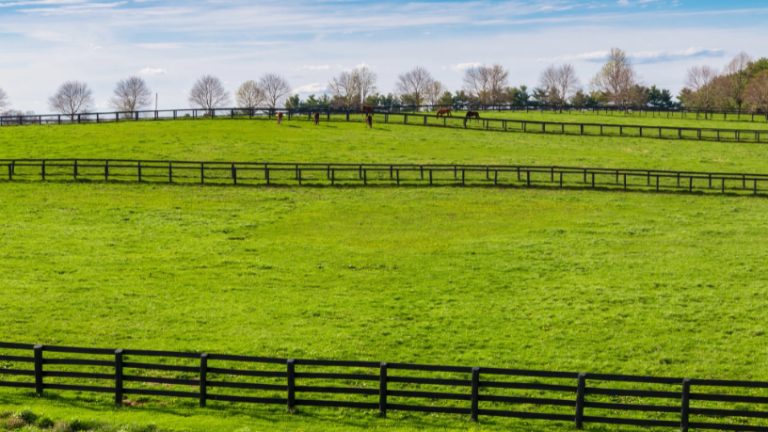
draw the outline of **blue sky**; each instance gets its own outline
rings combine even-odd
[[[379,75],[379,91],[391,92],[398,74],[416,65],[423,65],[451,89],[460,88],[463,71],[475,64],[500,63],[510,69],[510,84],[536,86],[539,74],[548,64],[573,63],[585,88],[611,46],[628,50],[644,83],[661,85],[677,92],[684,83],[687,68],[704,63],[721,69],[738,52],[745,51],[754,57],[768,56],[768,1],[651,0],[435,1],[358,1],[354,0],[286,1],[206,0],[0,0],[0,83],[15,109],[48,111],[47,98],[63,80],[76,79],[87,81],[93,87],[98,109],[106,109],[114,82],[130,75],[142,75],[159,94],[161,107],[188,107],[187,92],[197,77],[206,73],[218,75],[233,92],[243,80],[254,79],[267,71],[285,75],[293,87],[303,95],[323,92],[333,74],[365,64]]]

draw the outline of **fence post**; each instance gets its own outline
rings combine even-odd
[[[587,373],[578,373],[578,382],[577,387],[575,409],[576,409],[575,416],[575,427],[578,429],[583,429],[584,407],[585,401],[586,387],[586,383]]]
[[[77,180],[78,176],[78,162],[76,159],[73,164],[73,179],[76,180]]]
[[[472,367],[472,374],[471,401],[471,419],[474,423],[478,421],[479,411],[479,399],[480,377],[480,367]]]
[[[115,404],[117,407],[121,407],[123,402],[123,359],[124,353],[123,349],[116,349],[115,352]]]
[[[204,164],[202,161],[200,164],[200,183],[203,184],[204,184],[205,180],[204,169]]]
[[[235,163],[232,163],[231,166],[231,174],[233,182],[233,184],[237,185],[237,171]]]
[[[295,359],[287,359],[287,408],[289,413],[295,413]]]
[[[268,167],[265,163],[264,169],[265,179],[266,181],[266,185],[270,185],[270,172]]]
[[[36,393],[39,397],[43,395],[44,386],[43,381],[43,346],[38,344],[33,347],[34,355],[35,388]]]
[[[173,175],[172,166],[172,162],[169,162],[168,165],[168,181],[169,183],[173,183]]]
[[[13,180],[14,163],[12,162],[8,164],[8,180],[11,181]]]
[[[205,408],[207,401],[207,381],[208,359],[208,354],[203,352],[200,356],[200,372],[199,395],[199,406]]]
[[[141,161],[138,161],[137,165],[138,175],[138,182],[142,182],[142,165]]]
[[[388,375],[388,367],[386,362],[382,362],[380,365],[379,393],[379,414],[382,418],[386,417],[387,413],[387,397]]]
[[[108,181],[109,175],[109,160],[106,160],[105,162],[104,175],[105,182]]]
[[[683,379],[682,386],[681,411],[681,432],[688,432],[689,426],[690,402],[690,379],[685,378],[687,379]]]

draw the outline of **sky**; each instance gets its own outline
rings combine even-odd
[[[733,56],[743,51],[756,58],[768,55],[768,1],[655,0],[425,1],[289,0],[281,1],[215,0],[0,0],[0,85],[15,110],[49,112],[48,98],[64,80],[82,80],[93,88],[96,110],[110,110],[109,101],[116,81],[134,75],[144,77],[158,97],[160,109],[189,107],[188,93],[197,78],[207,73],[220,77],[229,91],[234,92],[243,81],[271,72],[283,75],[301,97],[326,91],[329,79],[341,72],[364,64],[378,74],[378,90],[384,94],[393,91],[398,74],[422,65],[451,90],[461,89],[464,70],[475,65],[498,63],[510,70],[510,85],[537,86],[541,70],[552,64],[573,63],[586,90],[612,46],[627,50],[643,83],[671,89],[676,95],[684,85],[687,68],[705,64],[721,69]]]

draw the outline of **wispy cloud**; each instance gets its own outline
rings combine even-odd
[[[482,65],[482,63],[478,62],[465,62],[461,63],[455,64],[449,68],[455,71],[459,71],[462,72],[467,70],[470,69],[478,67]]]
[[[314,82],[296,87],[292,91],[293,94],[307,95],[310,94],[320,94],[328,92],[327,85],[318,82]]]
[[[140,69],[139,74],[147,76],[152,76],[165,75],[167,74],[167,70],[163,68],[153,67],[145,67],[145,68]]]
[[[662,50],[629,52],[628,56],[635,64],[646,64],[670,62],[692,59],[705,58],[719,58],[725,56],[727,52],[723,49],[715,48],[690,47],[684,50],[672,51]],[[598,63],[604,63],[608,58],[609,54],[609,50],[601,50],[547,58],[540,58],[536,61],[547,63],[580,61]]]

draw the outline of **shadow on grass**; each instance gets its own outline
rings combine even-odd
[[[196,403],[186,400],[147,401],[140,406],[117,408],[109,404],[109,400],[100,396],[47,394],[43,398],[30,393],[9,394],[0,392],[0,405],[23,407],[42,404],[57,409],[83,411],[74,415],[83,419],[112,420],[117,413],[135,414],[144,417],[131,422],[136,423],[161,416],[191,418],[198,416],[227,418],[235,422],[260,422],[271,425],[275,429],[311,427],[316,430],[336,429],[351,430],[372,430],[398,428],[417,430],[443,430],[448,431],[485,430],[513,430],[525,432],[543,432],[576,430],[572,424],[564,422],[481,417],[478,423],[471,422],[468,416],[445,414],[424,414],[390,411],[387,418],[381,418],[376,410],[357,410],[341,408],[301,407],[293,414],[289,414],[286,409],[278,405],[261,405],[231,404],[211,402],[206,408],[199,408]],[[591,424],[587,429],[595,431],[619,431],[624,429]]]
[[[252,183],[240,181],[236,184],[209,179],[203,184],[191,177],[189,181],[176,181],[171,183],[159,181],[103,180],[85,179],[73,180],[69,179],[23,180],[16,179],[12,181],[0,180],[0,184],[43,184],[47,183],[60,184],[82,184],[128,186],[166,186],[184,188],[235,188],[287,190],[299,188],[320,190],[325,189],[349,190],[366,189],[382,190],[389,189],[434,189],[447,190],[451,189],[498,190],[523,190],[530,189],[540,191],[590,191],[602,193],[660,195],[697,196],[704,197],[719,196],[744,198],[748,197],[764,199],[768,198],[768,190],[760,190],[755,194],[752,189],[728,189],[724,192],[719,188],[696,188],[692,191],[685,187],[678,188],[667,186],[657,190],[652,186],[631,185],[626,189],[619,185],[596,184],[593,188],[590,184],[582,185],[565,185],[534,183],[530,185],[505,183],[495,184],[488,182],[469,182],[463,185],[454,180],[435,180],[432,185],[412,180],[403,180],[399,185],[387,180],[372,180],[367,184],[360,183],[359,180],[338,180],[333,184],[326,180],[306,179],[301,185],[292,180],[288,183],[275,183],[265,184],[263,180],[256,180]]]

